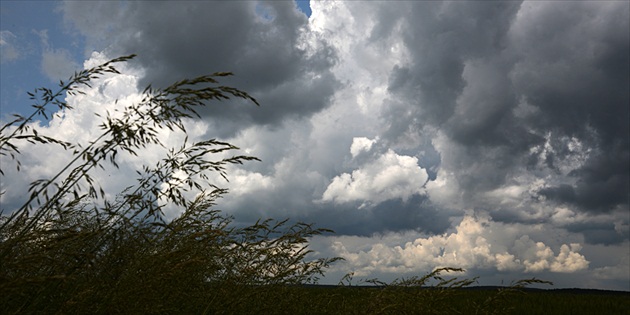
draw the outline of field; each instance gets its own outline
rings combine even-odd
[[[613,292],[607,291],[599,292],[587,290],[551,290],[549,291],[534,291],[518,296],[513,297],[510,301],[514,308],[513,314],[630,314],[630,292]]]
[[[394,288],[315,286],[277,288],[268,293],[270,299],[259,299],[267,289],[259,288],[242,291],[252,298],[237,305],[226,305],[225,309],[206,310],[210,313],[229,314],[251,313],[282,314],[529,314],[630,314],[630,292],[570,289],[564,290],[548,290],[526,289],[517,291],[485,287],[471,287],[459,289]]]

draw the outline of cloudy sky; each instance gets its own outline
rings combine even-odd
[[[336,234],[314,238],[310,247],[322,256],[342,256],[347,260],[332,267],[323,283],[337,283],[346,272],[354,271],[357,278],[378,277],[383,280],[426,273],[441,265],[468,269],[466,276],[481,276],[480,284],[499,284],[532,277],[554,281],[556,286],[630,290],[630,254],[629,5],[628,1],[436,2],[329,2],[295,3],[291,1],[236,2],[24,2],[2,1],[0,38],[2,75],[1,112],[3,122],[12,113],[29,113],[26,91],[67,78],[75,69],[92,66],[118,56],[136,53],[138,57],[121,68],[124,74],[103,79],[84,96],[67,98],[77,109],[42,125],[41,132],[76,141],[89,141],[99,123],[94,114],[137,99],[144,86],[164,87],[179,79],[228,70],[237,74],[223,83],[248,91],[261,103],[260,107],[240,101],[211,104],[201,112],[203,120],[190,124],[191,141],[218,137],[263,160],[229,170],[229,193],[218,206],[244,224],[262,217],[289,218],[336,230]],[[22,173],[9,172],[1,181],[3,209],[16,203],[28,182],[54,172],[66,156],[45,148],[24,147]],[[134,179],[129,171],[160,155],[149,149],[138,159],[123,157],[121,170],[101,177],[101,184],[112,194]],[[165,143],[180,145],[183,137],[164,133]]]

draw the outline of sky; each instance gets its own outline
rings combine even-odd
[[[260,107],[235,99],[203,108],[200,121],[188,121],[189,141],[216,138],[238,145],[242,152],[262,160],[228,169],[229,182],[219,182],[231,191],[217,205],[239,224],[253,223],[260,218],[288,218],[335,230],[335,234],[313,237],[309,247],[322,257],[342,256],[346,260],[334,265],[321,282],[336,284],[346,272],[354,272],[356,279],[376,277],[384,281],[422,274],[443,266],[466,268],[465,278],[479,276],[479,285],[498,285],[533,277],[555,282],[554,288],[586,288],[630,290],[630,94],[629,1],[436,2],[320,1],[293,1],[177,2],[101,2],[1,1],[1,88],[0,119],[6,121],[11,113],[30,113],[26,92],[40,86],[52,86],[82,67],[90,67],[122,55],[137,54],[135,59],[119,67],[123,74],[101,79],[83,95],[66,97],[76,109],[37,123],[41,133],[85,143],[98,133],[99,118],[94,115],[137,100],[145,86],[164,87],[178,80],[225,70],[236,74],[221,82],[248,92],[260,102]],[[19,202],[29,182],[53,174],[68,156],[49,147],[23,146],[21,173],[10,169],[0,183],[2,208],[9,209]],[[160,157],[159,148],[148,148],[137,158],[121,155],[121,169],[95,175],[108,193],[113,195],[135,180],[133,170]],[[179,147],[184,137],[163,131],[164,142]],[[177,209],[166,213],[175,218]]]

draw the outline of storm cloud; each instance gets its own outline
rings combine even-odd
[[[264,111],[244,102],[231,102],[207,108],[201,115],[211,116],[217,126],[216,135],[229,136],[251,124],[278,126],[286,119],[308,116],[326,107],[338,83],[330,70],[335,61],[334,50],[316,39],[306,38],[307,17],[296,9],[294,2],[284,1],[255,2],[249,1],[221,2],[194,1],[179,3],[163,1],[157,2],[140,2],[123,3],[111,2],[99,2],[97,11],[91,3],[67,2],[63,7],[67,23],[75,27],[90,39],[91,46],[103,48],[110,55],[138,54],[137,64],[145,73],[139,82],[139,86],[165,87],[178,80],[219,72],[233,72],[235,76],[221,83],[247,91],[265,106]],[[103,18],[102,12],[109,12],[112,18]]]
[[[466,201],[475,203],[474,196],[508,185],[519,172],[538,173],[538,178],[553,178],[536,195],[563,204],[571,204],[583,211],[599,213],[628,208],[629,174],[628,101],[628,22],[625,4],[618,2],[595,3],[589,2],[571,3],[545,2],[439,3],[417,3],[409,15],[400,17],[405,23],[403,38],[412,56],[410,62],[394,67],[390,75],[391,109],[384,111],[383,116],[390,126],[389,134],[395,139],[409,132],[432,126],[444,135],[444,149],[452,150],[450,156],[442,158],[442,167],[457,173],[457,182],[461,190],[470,194]],[[402,106],[409,111],[410,115],[399,115]]]

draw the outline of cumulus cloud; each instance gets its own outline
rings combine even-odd
[[[542,242],[535,242],[526,235],[515,241],[514,249],[521,253],[522,261],[525,268],[525,272],[540,272],[547,269],[553,272],[573,272],[584,269],[588,267],[588,263],[583,256],[578,253],[582,247],[578,244],[573,243],[569,245],[562,244],[559,255],[555,256],[553,250]]]
[[[365,137],[355,137],[350,148],[350,151],[353,158],[357,157],[357,156],[363,152],[369,152],[376,140],[372,140]]]
[[[360,169],[354,170],[351,174],[345,173],[335,177],[325,190],[322,196],[322,201],[332,201],[336,203],[343,203],[355,201],[360,201],[363,207],[371,203],[379,203],[391,199],[399,198],[405,201],[413,194],[422,194],[424,190],[423,186],[428,178],[426,171],[418,166],[418,159],[414,157],[397,155],[393,150],[389,150],[373,161],[365,164]],[[372,143],[362,138],[355,138],[351,148],[353,155],[359,150],[369,149]]]
[[[556,252],[542,241],[534,241],[526,234],[519,238],[509,227],[482,217],[465,216],[453,232],[432,236],[417,236],[413,240],[405,242],[412,234],[403,237],[387,236],[372,239],[364,238],[347,239],[340,237],[331,237],[333,252],[345,258],[347,265],[343,266],[355,271],[357,276],[365,276],[375,273],[409,274],[446,266],[456,266],[464,268],[493,269],[502,272],[521,271],[525,273],[539,273],[545,271],[560,273],[577,272],[588,268],[590,262],[580,253],[581,245],[574,243],[561,245]]]

